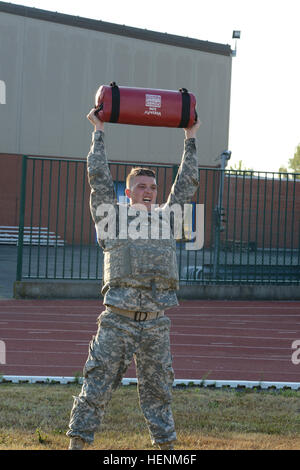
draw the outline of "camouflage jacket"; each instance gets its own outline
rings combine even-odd
[[[97,131],[93,133],[91,149],[87,157],[87,166],[89,183],[91,188],[90,201],[90,207],[92,218],[97,226],[101,218],[97,210],[101,204],[108,204],[117,207],[118,203],[111,174],[109,168],[105,150],[104,135],[103,131]],[[102,290],[105,305],[112,305],[124,309],[136,311],[153,311],[164,310],[178,304],[178,302],[175,290],[158,290],[154,293],[150,290],[132,287],[114,287],[107,285]],[[198,184],[198,163],[196,153],[196,143],[194,138],[184,140],[184,150],[180,166],[166,203],[162,207],[170,206],[174,204],[179,204],[182,206],[190,201],[196,191]],[[105,242],[99,241],[100,245],[105,249]]]

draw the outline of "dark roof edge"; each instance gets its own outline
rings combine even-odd
[[[48,21],[75,27],[92,30],[123,36],[180,47],[202,51],[221,55],[230,56],[233,54],[230,46],[176,35],[166,33],[162,33],[144,29],[107,22],[55,12],[0,1],[0,12],[3,12],[40,20]]]

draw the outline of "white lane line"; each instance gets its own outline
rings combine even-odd
[[[6,328],[8,327],[1,329],[4,331],[8,330],[9,331],[17,331],[30,332],[40,332],[44,331],[51,332],[61,332],[74,333],[74,334],[79,332],[82,333],[91,333],[89,334],[95,333],[95,330],[87,330],[79,329],[81,330],[65,329],[46,329],[48,330],[34,329],[18,328],[12,327],[14,328]]]
[[[84,319],[81,321],[71,321],[62,319],[58,320],[54,320],[34,319],[22,319],[21,322],[24,323],[35,323],[33,324],[46,323],[63,324],[65,323],[69,325],[69,324],[73,324],[80,325],[83,323],[87,324],[86,319]],[[8,321],[1,321],[0,319],[0,324],[3,323],[7,323],[5,324],[11,323],[15,324],[15,320],[11,319],[8,319]]]
[[[189,317],[202,318],[211,318],[216,319],[223,318],[231,318],[235,317],[242,318],[248,317],[255,318],[264,317],[268,318],[277,317],[281,318],[284,317],[299,317],[300,313],[300,308],[298,313],[287,313],[283,312],[282,314],[264,313],[266,314],[248,313],[232,314],[222,313],[213,312],[207,313],[201,313],[197,314],[193,313],[184,313],[183,315],[179,314],[170,313],[171,318],[185,318]]]
[[[235,345],[232,343],[216,343],[202,344],[200,343],[192,345],[193,344],[185,344],[177,343],[179,344],[172,343],[171,345],[174,349],[178,347],[192,348],[207,348],[211,347],[216,344],[222,344],[226,349],[226,347],[240,349],[240,350],[247,349],[259,349],[271,351],[272,350],[278,351],[279,350],[284,350],[291,351],[291,347],[269,346],[257,346],[239,345]]]
[[[28,334],[49,334],[52,332],[48,331],[44,331],[46,330],[40,331],[36,330],[34,331],[27,331]]]
[[[86,351],[49,351],[37,350],[33,351],[19,350],[8,350],[7,352],[11,354],[19,354],[17,353],[26,354],[45,354],[49,355],[58,354],[62,354],[67,356],[72,355],[86,355]]]
[[[266,321],[268,320],[260,320],[255,317],[245,320],[230,320],[223,318],[218,318],[210,316],[201,317],[197,316],[193,316],[198,320],[200,327],[201,323],[209,321],[213,322],[218,328],[218,323],[226,322],[226,325],[230,324],[245,325],[248,329],[248,325],[252,323],[259,324],[273,324],[274,320]],[[80,324],[78,325],[89,323],[97,325],[97,319],[98,313],[92,319],[88,319],[83,316],[81,321],[70,320],[60,315],[59,320],[51,319],[45,319],[43,315],[43,319],[37,318],[39,319],[34,318],[30,319],[26,318],[22,319],[22,323],[52,323],[56,324],[60,323],[75,324]],[[10,313],[8,318],[3,318],[0,323],[14,323],[17,321],[10,316]],[[193,328],[198,325],[188,325],[185,323],[181,325],[177,322],[177,318],[176,317],[176,325],[173,326],[180,326]],[[289,321],[290,325],[296,326],[300,324],[299,322],[294,322],[292,318]],[[178,318],[183,322],[188,319],[186,317],[178,316]],[[171,321],[175,320],[174,316],[172,316]],[[286,320],[285,315],[281,317]],[[285,320],[285,325],[287,323]],[[1,312],[0,317],[1,319]],[[269,316],[266,317],[270,318]]]
[[[295,306],[300,304],[300,300],[271,300],[267,301],[249,300],[228,301],[218,300],[189,300],[183,301],[177,305],[172,307],[173,309],[188,308],[210,308],[217,307],[226,309],[233,308],[255,308],[259,307],[264,308],[281,308],[286,305]],[[7,304],[6,307],[19,307],[32,308],[30,307],[39,308],[61,308],[72,307],[77,308],[98,306],[99,307],[104,307],[102,301],[98,300],[90,300],[86,299],[77,301],[68,299],[60,301],[46,299],[41,301],[37,300],[29,301],[0,299],[0,303]],[[186,306],[185,304],[192,304]],[[196,303],[196,306],[192,305]]]
[[[300,332],[296,330],[297,331],[280,330],[282,331],[278,331],[277,330],[278,334],[284,333],[291,334],[300,333]]]
[[[173,354],[173,359],[176,358],[184,358],[189,359],[187,358],[196,359],[221,359],[220,363],[226,361],[230,360],[241,361],[249,360],[252,361],[278,361],[291,363],[290,357],[278,357],[274,358],[268,357],[262,356],[264,357],[256,356],[235,356],[213,355],[192,355],[188,354],[184,355]],[[194,362],[196,361],[191,361]]]
[[[97,316],[99,316],[102,311],[91,313],[78,314],[74,313],[67,313],[37,312],[19,312],[21,311],[13,312],[1,312],[0,310],[0,316],[8,315],[10,317],[6,318],[8,319],[12,318],[15,314],[15,316],[19,315],[23,315],[27,317],[33,315],[45,318],[45,317],[50,316],[57,316],[61,319],[63,314],[63,318],[70,317],[82,318],[83,321],[87,319],[88,317],[93,318],[97,318]]]
[[[239,335],[235,335],[207,334],[203,334],[191,333],[187,334],[183,333],[177,333],[179,332],[173,333],[171,331],[171,337],[176,337],[180,336],[189,337],[194,337],[198,338],[202,337],[206,338],[211,337],[218,338],[216,337],[225,338],[233,338],[238,339],[236,338],[249,339],[253,339],[258,340],[260,341],[269,339],[270,340],[283,341],[287,340],[291,341],[291,338],[284,337],[278,338],[279,337],[265,336],[255,336],[243,335],[245,336]]]
[[[173,361],[177,358],[186,359],[191,359],[195,363],[199,363],[194,359],[221,359],[223,364],[224,361],[233,360],[238,361],[242,360],[269,361],[275,361],[290,362],[290,357],[282,356],[276,356],[270,357],[262,356],[264,357],[251,355],[252,356],[234,356],[212,355],[179,354],[173,353]],[[59,354],[67,356],[72,355],[85,355],[86,357],[86,352],[74,351],[18,351],[7,351],[10,353],[30,354],[30,355],[38,353],[39,354],[46,354],[48,355]],[[33,366],[42,366],[45,364],[30,364]],[[62,363],[61,367],[70,367],[67,365]],[[10,366],[15,366],[16,364],[11,363]]]
[[[300,301],[295,303],[288,306],[284,303],[278,306],[278,302],[276,301],[277,306],[273,305],[267,306],[259,304],[255,305],[242,305],[238,306],[228,305],[221,305],[215,304],[209,305],[187,306],[181,306],[171,307],[170,311],[181,310],[246,310],[244,309],[253,310],[280,310],[282,311],[300,309]],[[18,306],[14,305],[6,305],[2,308],[25,309],[39,309],[42,313],[48,310],[54,309],[58,310],[67,309],[71,310],[74,309],[79,309],[87,311],[91,310],[100,309],[104,310],[103,305],[96,305],[98,304],[90,305],[86,304],[76,305],[68,304],[70,305],[52,305],[47,304],[43,305],[22,305]],[[1,306],[1,300],[0,302],[0,308]]]
[[[238,350],[248,349],[252,349],[257,350],[261,349],[267,351],[275,350],[276,351],[280,350],[287,351],[291,351],[291,347],[271,346],[257,346],[239,345],[235,345],[232,343],[200,343],[194,344],[188,343],[172,343],[171,348],[175,350],[177,347],[192,348],[195,350],[195,348],[211,348],[217,345],[221,345],[225,348],[240,349]],[[53,339],[44,339],[32,338],[28,339],[24,338],[3,338],[7,344],[17,341],[30,342],[34,341],[51,342],[67,342],[76,343],[75,346],[79,346],[86,347],[89,345],[90,339],[81,342],[77,339],[73,340]],[[68,351],[65,352],[68,353]]]
[[[283,337],[285,338],[271,337],[247,336],[220,335],[204,334],[182,334],[178,333],[174,334],[171,333],[171,337],[175,338],[179,336],[189,337],[206,338],[206,339],[210,337],[217,338],[222,338],[247,339],[253,339],[261,341],[264,340],[276,340],[276,342],[282,341],[291,340],[291,338]],[[31,341],[47,341],[56,342],[54,341],[61,342],[59,341],[73,342],[77,341],[78,343],[78,339],[60,339],[56,338],[46,339],[42,339],[32,338]],[[25,338],[16,338],[6,337],[1,334],[1,340],[18,341],[30,341]],[[83,331],[75,331],[74,334],[81,334]],[[197,346],[197,344],[189,343],[189,346]]]
[[[72,342],[70,343],[78,342],[78,338],[76,339],[58,339],[54,338],[50,339],[29,338],[31,339],[21,338],[13,338],[7,337],[9,338],[3,337],[1,335],[1,339],[5,340],[6,342],[11,341],[33,341],[52,342]]]
[[[232,305],[221,305],[217,303],[213,303],[212,305],[186,306],[181,306],[171,307],[175,310],[186,309],[222,309],[226,310],[231,309],[271,309],[278,310],[300,308],[300,301],[288,302],[289,306],[284,302],[278,306],[279,301],[274,301],[274,305],[267,306],[262,304],[258,304],[254,305],[249,304],[245,301],[246,305],[238,305],[240,306]]]
[[[22,367],[22,369],[26,368],[30,368],[33,369],[37,367],[42,368],[50,368],[67,369],[65,368],[73,369],[76,367],[83,367],[80,365],[68,365],[62,364],[64,365],[50,364],[26,364],[22,363],[20,364],[9,364],[11,365],[6,364],[6,366],[13,367]]]
[[[247,326],[245,328],[241,327],[224,326],[220,325],[221,326],[209,325],[193,325],[195,326],[179,325],[177,324],[172,326],[173,330],[179,328],[182,330],[182,328],[189,328],[193,330],[197,329],[198,330],[207,329],[220,330],[245,330],[249,331],[251,330],[258,331],[262,331],[266,329],[266,328],[253,327]],[[271,331],[279,333],[299,333],[300,335],[300,330],[283,330],[279,328],[267,328],[269,332],[270,331]]]

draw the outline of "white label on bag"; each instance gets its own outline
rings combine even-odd
[[[146,94],[146,107],[156,108],[160,108],[161,106],[161,96],[159,95]]]
[[[145,105],[147,109],[146,109],[144,114],[151,115],[149,114],[154,115],[161,116],[161,112],[156,108],[161,108],[161,95],[157,95],[147,94],[145,96]]]

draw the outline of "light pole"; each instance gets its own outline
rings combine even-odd
[[[236,57],[237,53],[237,40],[240,39],[241,35],[241,31],[235,30],[234,29],[232,36],[233,39],[235,39],[235,48],[232,52],[232,56],[235,57]]]

